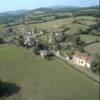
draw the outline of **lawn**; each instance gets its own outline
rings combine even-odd
[[[31,50],[28,50],[24,48],[7,45],[1,45],[0,48],[0,77],[3,81],[12,82],[16,83],[17,84],[21,87],[21,91],[18,93],[11,96],[4,100],[99,100],[98,93],[98,85],[93,81],[87,78],[87,77],[80,73],[74,70],[69,66],[62,61],[56,58],[52,58],[54,59],[50,61],[48,61],[44,59],[39,56],[34,55]]]

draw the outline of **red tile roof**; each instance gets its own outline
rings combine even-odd
[[[73,56],[85,61],[87,63],[92,63],[94,59],[90,56],[84,53],[76,52]]]

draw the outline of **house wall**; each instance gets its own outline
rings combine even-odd
[[[83,67],[92,68],[90,67],[94,66],[95,62],[93,60],[90,64],[90,62],[86,62],[86,61],[75,56],[73,56],[73,62]]]
[[[91,64],[87,63],[86,62],[86,67],[89,68],[91,67]]]
[[[86,63],[87,66],[85,67],[90,68],[95,65],[95,62],[93,60],[92,63]]]
[[[70,60],[70,59],[67,55],[65,58],[66,60]]]
[[[86,62],[83,60],[76,57],[73,57],[73,59],[74,63],[75,63],[81,66],[85,67],[86,66]]]
[[[84,60],[79,59],[79,65],[85,67],[86,63]]]
[[[44,57],[46,55],[44,53],[40,53],[41,57]]]

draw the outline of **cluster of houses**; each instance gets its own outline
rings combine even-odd
[[[90,68],[94,65],[94,61],[93,57],[89,56],[88,54],[77,52],[75,52],[71,58],[68,56],[67,56],[64,58],[68,61],[69,60],[74,61],[72,62],[80,66]],[[39,35],[39,36],[44,34],[43,31],[40,31],[39,34],[36,34],[32,33],[32,31],[29,31],[25,33],[24,34],[25,41],[24,44],[29,46],[30,47],[34,46],[36,42],[36,39],[37,35]],[[50,54],[47,50],[40,50],[39,52],[42,58],[43,57],[44,57]],[[61,36],[64,35],[60,32],[57,32],[56,31],[55,36]],[[49,42],[53,41],[52,40],[52,36],[54,36],[54,33],[52,33],[49,38]],[[58,54],[56,55],[59,55],[59,51]]]
[[[28,31],[25,31],[23,35],[24,39],[25,39],[24,44],[25,45],[29,47],[31,47],[35,46],[37,39],[35,38],[42,35],[46,32],[43,31],[39,31],[38,34],[34,34],[36,33],[31,30],[26,30]]]

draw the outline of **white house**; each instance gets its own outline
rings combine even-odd
[[[43,57],[44,57],[48,55],[48,51],[46,50],[40,50],[39,52],[42,58]]]
[[[55,32],[55,36],[59,37],[57,36],[63,36],[63,33],[61,32]]]
[[[35,45],[35,41],[34,37],[30,36],[26,36],[28,37],[25,37],[24,45],[28,45],[26,46],[31,47]]]
[[[70,60],[70,57],[67,55],[66,54],[65,60]]]
[[[75,53],[73,56],[73,59],[72,59],[75,64],[76,62],[76,64],[81,66],[84,67],[90,68],[94,63],[94,59],[90,56],[86,54],[81,53],[77,52],[79,53]]]

